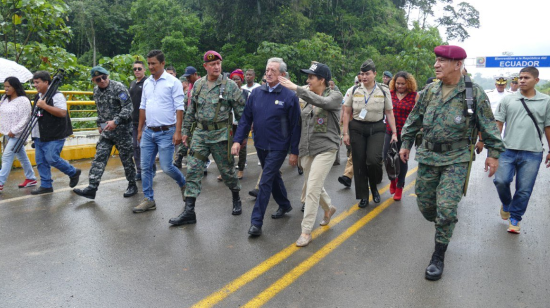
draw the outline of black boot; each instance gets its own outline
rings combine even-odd
[[[124,192],[123,197],[130,197],[138,193],[138,188],[135,182],[130,182],[128,186],[126,191]]]
[[[171,218],[168,222],[173,225],[196,224],[196,216],[195,211],[194,211],[196,198],[192,197],[187,197],[185,201],[185,205],[184,210],[179,216],[175,218]]]
[[[173,164],[176,168],[180,169],[182,168],[182,164],[183,156],[184,155],[178,154],[176,159],[175,159]]]
[[[82,196],[91,199],[95,199],[97,189],[89,186],[85,188],[81,190],[82,189],[74,189],[73,192],[80,196]]]
[[[380,203],[381,199],[380,200],[380,195],[377,189],[377,186],[374,180],[369,180],[370,186],[371,191],[373,200],[376,203]]]
[[[446,250],[448,245],[439,243],[436,242],[435,249],[430,263],[426,270],[425,275],[425,279],[435,281],[440,279],[442,275],[444,267],[444,259]]]
[[[232,215],[241,215],[242,211],[242,205],[239,193],[239,191],[232,191],[233,206]]]

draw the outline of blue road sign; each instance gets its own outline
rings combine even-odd
[[[529,66],[540,67],[550,67],[550,56],[502,56],[498,57],[476,57],[476,67],[481,68],[521,68]]]

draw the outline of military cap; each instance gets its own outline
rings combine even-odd
[[[196,73],[197,72],[196,68],[193,67],[193,66],[190,66],[186,67],[184,74],[183,73],[182,77],[187,77],[192,75]]]
[[[383,74],[383,75],[388,77],[391,78],[393,77],[392,73],[388,71],[384,71]]]
[[[506,85],[507,83],[507,78],[502,75],[499,75],[494,77],[495,79],[495,83],[499,85]]]
[[[361,65],[360,69],[362,72],[366,72],[370,70],[374,71],[375,69],[375,65],[372,59],[368,59]]]
[[[453,60],[461,60],[466,58],[467,56],[466,51],[462,48],[458,46],[450,45],[441,45],[434,48],[434,52],[437,56]]]
[[[218,59],[222,61],[223,61],[222,57],[221,56],[218,52],[211,50],[210,50],[205,53],[203,58],[204,60],[204,62],[209,62],[214,61]]]
[[[510,81],[513,83],[518,83],[519,79],[519,78],[518,74],[512,74],[510,77]]]
[[[317,63],[312,64],[309,69],[301,69],[300,71],[303,73],[308,74],[312,74],[325,79],[327,82],[331,80],[331,72],[327,65],[324,64],[319,62],[315,62]]]
[[[96,66],[91,69],[91,76],[92,78],[97,76],[104,75],[109,75],[109,72],[104,68],[100,66]]]

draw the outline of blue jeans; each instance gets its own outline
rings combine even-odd
[[[287,155],[287,151],[269,151],[256,148],[257,149],[257,153],[263,169],[259,185],[259,192],[252,212],[251,221],[252,224],[258,227],[262,227],[263,220],[269,201],[271,193],[274,199],[280,207],[286,209],[291,206],[290,202],[287,197],[287,192],[279,170],[285,160]]]
[[[16,155],[22,166],[24,170],[26,179],[36,180],[36,177],[34,171],[26,153],[24,145],[17,154],[13,150],[15,144],[20,138],[11,138],[6,135],[7,142],[2,157],[2,164],[0,172],[0,185],[4,185],[10,172],[12,168],[14,157]]]
[[[500,155],[499,166],[493,180],[502,203],[504,211],[510,212],[511,218],[521,221],[527,207],[539,169],[543,156],[543,152],[533,152],[517,150],[507,150]],[[513,198],[511,194],[510,185],[513,179],[516,174],[516,189]]]
[[[46,188],[52,188],[51,169],[51,165],[70,177],[74,176],[76,173],[76,168],[71,165],[65,160],[60,157],[61,152],[65,141],[65,139],[43,142],[38,138],[33,138],[35,145],[35,157],[39,174],[41,179],[41,187]]]
[[[155,158],[158,152],[159,154],[159,159],[162,170],[168,175],[175,180],[180,187],[183,187],[186,183],[185,179],[181,171],[172,164],[172,159],[175,147],[172,141],[173,136],[175,132],[175,127],[171,127],[169,130],[157,132],[145,127],[141,137],[140,147],[141,151],[141,167],[143,192],[146,198],[150,200],[154,200],[153,183],[154,172],[153,167],[155,163]]]

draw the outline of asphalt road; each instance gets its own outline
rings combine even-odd
[[[394,202],[387,190],[389,182],[386,177],[379,187],[383,199],[380,204],[370,203],[366,209],[358,209],[353,188],[347,189],[336,181],[344,169],[345,151],[341,151],[342,165],[333,167],[324,186],[338,209],[329,227],[318,227],[322,214],[320,210],[312,244],[298,249],[294,244],[301,232],[300,194],[304,178],[286,163],[281,170],[294,209],[284,219],[274,220],[269,216],[278,206],[270,201],[261,238],[249,238],[247,233],[254,199],[246,194],[255,184],[260,169],[254,148],[249,145],[248,166],[242,181],[243,215],[231,216],[231,192],[215,178],[219,173],[213,163],[203,181],[203,192],[197,200],[197,224],[171,228],[167,221],[181,212],[183,204],[178,186],[167,176],[159,171],[154,185],[157,210],[135,215],[130,210],[143,199],[142,193],[130,198],[121,197],[127,185],[118,157],[111,159],[95,200],[89,200],[75,195],[68,187],[68,178],[54,170],[54,194],[30,196],[30,188],[18,189],[17,185],[23,178],[22,170],[13,170],[0,197],[0,307],[226,307],[548,307],[550,300],[549,232],[550,210],[546,192],[550,179],[550,171],[542,165],[530,204],[522,224],[522,235],[506,233],[507,223],[499,217],[500,204],[492,181],[483,170],[483,152],[474,166],[468,194],[459,205],[459,221],[446,255],[444,277],[438,282],[425,281],[424,272],[433,251],[434,226],[424,219],[417,209],[414,188],[416,161],[410,163],[406,190],[402,201]],[[90,161],[75,162],[83,171],[80,185],[86,186]]]

